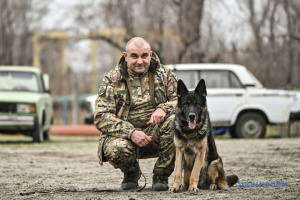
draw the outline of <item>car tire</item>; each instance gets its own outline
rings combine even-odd
[[[238,118],[235,128],[235,134],[240,138],[262,138],[265,136],[266,132],[266,120],[261,114],[255,113],[245,113]]]
[[[38,124],[36,127],[36,128],[33,133],[33,142],[38,143],[42,143],[44,139],[44,134],[42,125]]]

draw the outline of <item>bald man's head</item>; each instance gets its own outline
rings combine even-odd
[[[144,39],[140,37],[135,37],[131,39],[127,42],[125,49],[125,50],[127,53],[130,47],[131,46],[133,45],[139,48],[141,48],[145,45],[149,47],[149,48],[151,52],[151,47],[149,43]]]

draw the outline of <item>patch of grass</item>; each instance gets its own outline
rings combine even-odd
[[[288,138],[288,124],[285,124],[281,125],[268,125],[267,128],[265,138]],[[292,122],[290,129],[290,134],[291,138],[296,137],[300,137],[300,122],[294,122],[293,124]],[[225,132],[224,134],[215,136],[216,139],[222,139],[226,140],[227,139],[231,139]]]
[[[288,136],[288,124],[284,124],[282,125],[269,125],[267,126],[267,130],[266,137],[269,138],[280,138],[282,137],[287,138]],[[291,123],[290,128],[290,136],[293,137],[299,137],[300,135],[300,122],[293,122],[295,123]]]

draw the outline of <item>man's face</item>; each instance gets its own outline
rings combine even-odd
[[[123,53],[126,60],[128,64],[128,67],[133,71],[138,74],[142,74],[144,72],[149,68],[152,54],[152,51],[150,51],[150,47],[147,45],[143,45],[142,47],[138,47],[132,44],[131,44],[128,49],[128,52],[125,52]]]

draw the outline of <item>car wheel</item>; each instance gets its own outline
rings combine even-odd
[[[240,138],[262,138],[265,136],[266,132],[266,122],[265,118],[261,115],[256,113],[246,113],[242,115],[238,118],[235,128],[235,131],[236,135]]]
[[[43,128],[42,125],[38,124],[36,128],[33,133],[33,142],[39,143],[43,142],[44,138]]]
[[[44,130],[44,140],[49,140],[50,138],[50,130],[46,130],[45,132]]]

